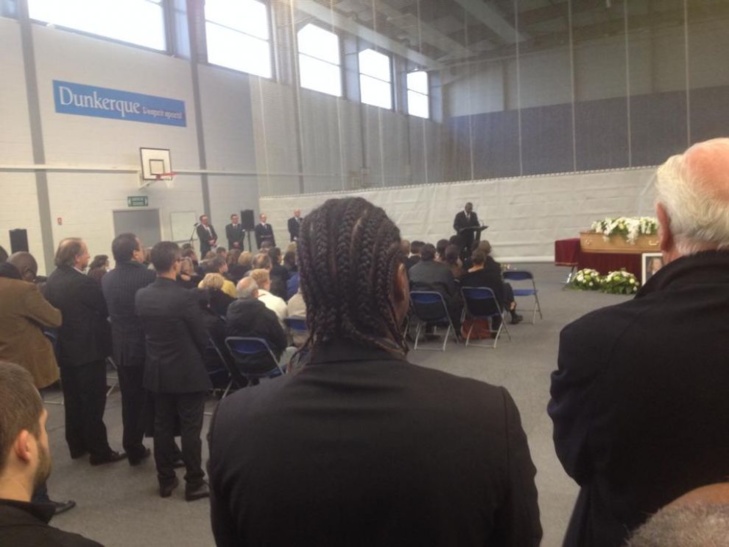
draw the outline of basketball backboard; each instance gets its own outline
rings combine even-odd
[[[167,178],[171,178],[172,174],[171,155],[169,149],[146,148],[140,148],[141,168],[141,178],[145,181],[154,181]]]

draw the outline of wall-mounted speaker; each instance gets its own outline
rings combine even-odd
[[[22,251],[27,252],[29,251],[27,233],[27,229],[13,229],[9,231],[11,250],[11,254]]]

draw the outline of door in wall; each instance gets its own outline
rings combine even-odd
[[[126,210],[113,212],[114,226],[114,232],[115,236],[125,233],[133,233],[141,240],[143,247],[152,247],[161,240],[161,234],[159,213],[159,209],[144,209],[142,210]]]

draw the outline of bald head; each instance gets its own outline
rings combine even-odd
[[[21,251],[13,254],[9,257],[8,262],[14,265],[19,271],[24,281],[33,282],[37,275],[38,266],[36,261],[30,253]]]
[[[258,286],[255,280],[252,277],[248,276],[240,280],[238,284],[236,289],[237,293],[239,299],[244,300],[250,300],[258,298]]]
[[[661,248],[666,262],[704,250],[729,249],[729,138],[708,140],[690,147],[684,154],[672,156],[658,170],[656,176],[657,205],[656,210],[661,230]]]

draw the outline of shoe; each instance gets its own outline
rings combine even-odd
[[[161,484],[159,488],[159,493],[160,497],[165,498],[170,497],[173,491],[179,484],[179,480],[176,476],[171,483],[163,485]]]
[[[177,469],[180,468],[184,468],[185,466],[184,460],[180,458],[181,459],[176,459],[173,463],[173,468]]]
[[[516,313],[512,312],[512,318],[510,324],[517,324],[523,321],[523,316],[520,315]]]
[[[71,452],[71,459],[79,459],[87,455],[89,451],[85,450],[84,450],[76,452],[72,451]]]
[[[107,455],[100,457],[92,455],[89,460],[91,465],[94,466],[117,462],[127,458],[127,454],[123,452],[119,452],[111,450]]]
[[[185,492],[185,501],[194,501],[200,499],[209,497],[210,494],[208,484],[204,481],[197,486],[193,487],[187,486]]]
[[[54,515],[58,515],[67,511],[68,511],[76,506],[76,502],[74,500],[60,501],[52,501],[51,499],[50,503],[54,506]]]
[[[139,456],[133,458],[129,456],[129,466],[137,466],[144,462],[148,458],[149,458],[151,454],[151,450],[149,448],[145,448],[143,453]]]

